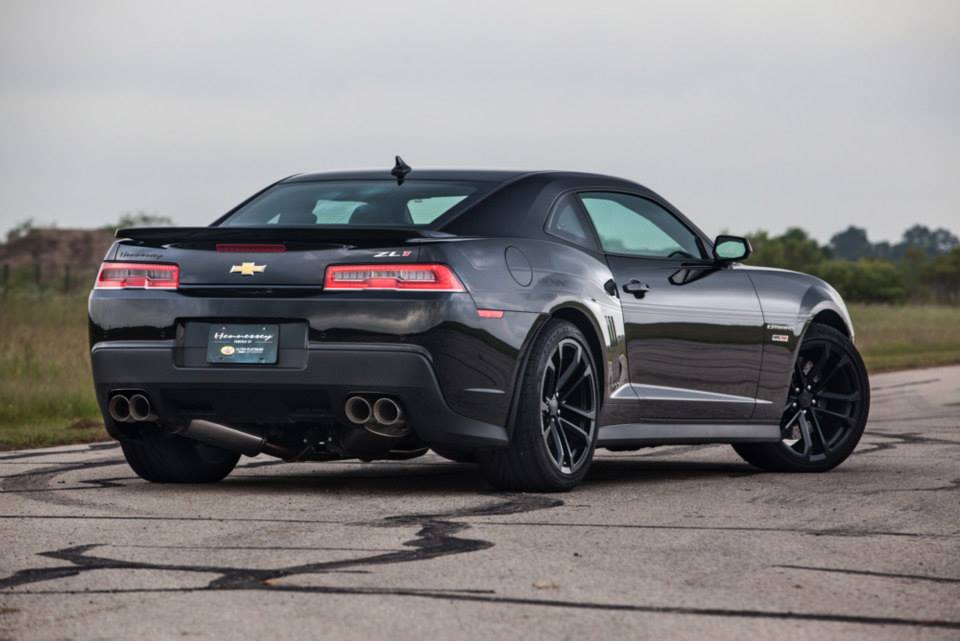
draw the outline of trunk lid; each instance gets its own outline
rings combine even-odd
[[[180,265],[180,289],[258,289],[269,288],[322,289],[326,266],[331,264],[416,262],[419,258],[421,246],[415,241],[423,238],[448,236],[428,230],[386,228],[382,229],[321,229],[313,226],[309,228],[252,228],[230,227],[120,229],[116,236],[124,240],[117,245],[112,260],[128,262],[168,262]]]

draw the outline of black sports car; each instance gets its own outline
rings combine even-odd
[[[89,304],[92,363],[97,395],[110,434],[119,439],[130,466],[143,478],[157,482],[212,482],[227,476],[242,455],[269,454],[286,460],[407,459],[433,450],[450,460],[475,462],[497,488],[545,491],[570,489],[585,477],[596,446],[621,451],[666,444],[730,442],[745,460],[767,470],[824,472],[850,455],[865,429],[870,389],[845,305],[829,284],[805,274],[740,265],[752,250],[745,239],[728,235],[712,240],[658,194],[627,180],[585,173],[442,170],[412,170],[399,159],[393,170],[294,175],[269,186],[206,227],[121,229],[100,270]]]

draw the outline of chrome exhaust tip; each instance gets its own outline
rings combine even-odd
[[[401,407],[392,399],[386,397],[382,397],[375,402],[372,411],[373,417],[377,424],[388,427],[394,426],[401,427],[405,421],[403,419],[403,413]]]
[[[150,400],[144,394],[134,394],[129,399],[128,405],[129,407],[129,419],[135,422],[150,422],[155,421],[158,417],[152,412]]]
[[[347,399],[344,406],[344,412],[347,419],[352,423],[358,425],[363,425],[369,423],[372,417],[372,409],[370,403],[364,398],[360,396],[352,396]]]
[[[130,402],[128,398],[121,394],[116,394],[109,399],[108,406],[108,412],[111,418],[117,422],[128,422],[131,416],[130,409]]]

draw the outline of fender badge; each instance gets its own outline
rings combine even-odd
[[[267,266],[265,265],[257,265],[252,262],[245,262],[239,265],[235,265],[231,266],[230,273],[239,273],[244,276],[252,276],[256,273],[260,273],[264,272]]]
[[[771,338],[772,342],[788,343],[790,339],[789,335],[783,334],[773,334]]]

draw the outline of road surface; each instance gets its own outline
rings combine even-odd
[[[211,486],[167,486],[146,484],[131,473],[114,444],[0,453],[0,639],[378,639],[383,638],[522,639],[960,639],[960,366],[875,376],[873,408],[867,434],[853,457],[836,471],[820,475],[763,474],[742,462],[728,446],[665,447],[624,454],[602,452],[582,489],[562,495],[492,493],[471,466],[447,462],[434,456],[398,463],[282,464],[264,457],[246,460],[225,482]]]

